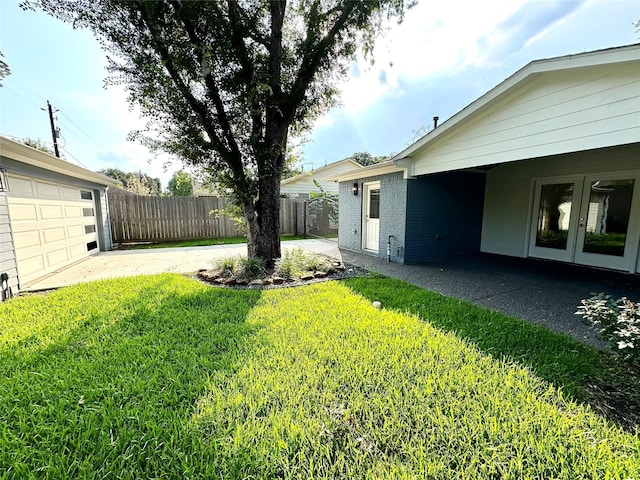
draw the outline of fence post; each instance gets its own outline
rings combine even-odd
[[[307,237],[307,208],[308,204],[305,200],[303,204],[304,205],[303,216],[303,238],[306,239]]]

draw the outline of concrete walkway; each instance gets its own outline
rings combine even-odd
[[[624,296],[640,302],[640,275],[631,275],[549,262],[479,254],[452,257],[419,265],[403,265],[367,255],[338,249],[335,241],[313,239],[282,242],[283,250],[299,247],[311,252],[318,253],[392,277],[399,278],[417,286],[449,296],[470,301],[476,304],[542,325],[598,347],[605,345],[589,327],[574,313],[581,299],[589,297],[592,293],[605,292],[617,298]],[[54,273],[29,286],[26,291],[46,290],[99,279],[168,272],[179,273],[192,273],[201,268],[212,268],[218,258],[246,254],[246,244],[217,246],[113,251],[90,257],[77,264]]]
[[[103,279],[129,276],[164,273],[193,273],[202,268],[213,268],[217,259],[226,257],[246,255],[247,249],[246,244],[212,246],[129,250],[117,250],[99,253],[70,266],[55,272],[27,286],[22,291],[39,291],[53,289],[80,283]],[[310,239],[289,241],[281,243],[283,250],[299,247],[312,252],[335,257],[339,255],[336,242]]]

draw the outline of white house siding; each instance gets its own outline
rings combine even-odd
[[[309,175],[308,177],[300,179],[292,183],[281,186],[281,194],[293,196],[301,196],[309,197],[310,192],[316,192],[320,193],[320,191],[313,182],[314,178],[318,182],[327,193],[338,194],[338,187],[336,182],[325,182],[321,181],[316,177]]]
[[[15,294],[18,290],[18,278],[16,258],[12,235],[7,199],[5,193],[0,193],[0,273],[7,273],[9,277],[8,285]]]
[[[533,75],[511,92],[507,91],[487,107],[478,109],[464,121],[454,125],[411,155],[414,162],[410,174],[417,175],[500,163],[633,143],[640,139],[640,61],[546,72]]]
[[[640,173],[640,144],[636,144],[551,157],[527,160],[500,165],[487,172],[484,206],[481,245],[481,251],[518,257],[526,257],[533,198],[533,182],[535,178],[569,175],[585,175],[620,171]],[[640,262],[636,270],[640,271]]]

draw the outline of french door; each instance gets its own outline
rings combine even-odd
[[[627,173],[553,178],[536,181],[529,251],[529,256],[634,272],[640,240],[640,173]]]

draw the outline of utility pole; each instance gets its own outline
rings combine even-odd
[[[51,130],[53,141],[54,149],[56,157],[60,158],[60,155],[57,140],[57,132],[55,128],[53,113],[53,110],[51,105],[47,99],[47,101],[49,116],[50,120]]]

